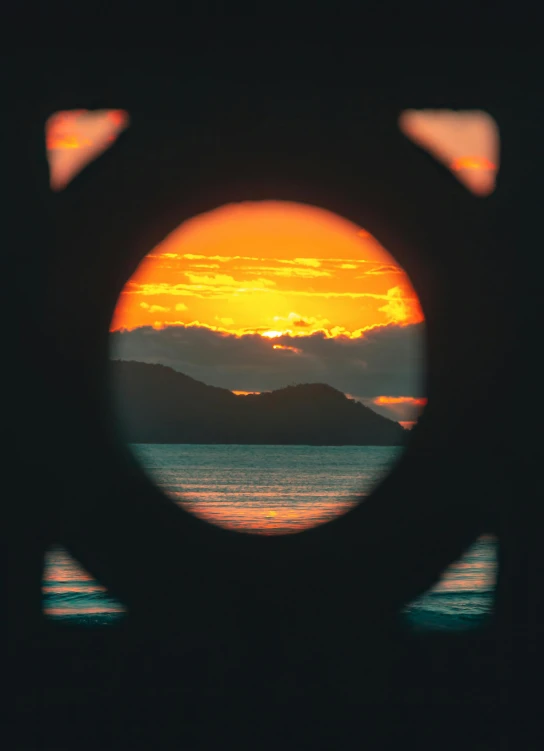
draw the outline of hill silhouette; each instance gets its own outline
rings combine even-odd
[[[326,384],[316,383],[295,385],[259,394],[237,395],[226,389],[207,385],[167,366],[130,361],[111,361],[115,401],[125,439],[132,443],[160,443],[310,445],[400,445],[405,441],[406,431],[397,423],[379,415],[359,402],[348,398],[341,392]]]

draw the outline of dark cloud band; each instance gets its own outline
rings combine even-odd
[[[322,332],[293,337],[287,335],[269,339],[256,334],[232,335],[197,326],[167,326],[161,329],[144,327],[110,333],[112,359],[132,360],[166,365],[208,384],[233,390],[260,391],[277,389],[292,383],[322,382],[362,399],[371,399],[381,395],[423,397],[424,349],[424,323],[403,326],[393,325],[374,328],[355,340],[345,337],[328,338]]]

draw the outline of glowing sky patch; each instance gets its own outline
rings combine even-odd
[[[301,354],[302,350],[298,348],[292,346],[286,345],[274,344],[273,347],[274,350],[282,350],[292,352],[296,354]]]
[[[416,406],[425,406],[427,402],[427,398],[418,398],[403,396],[398,397],[386,396],[379,396],[374,399],[375,404],[381,405],[392,404],[404,404],[408,403],[412,404]]]
[[[459,111],[442,109],[438,110],[405,110],[399,120],[399,127],[404,134],[420,146],[426,149],[450,169],[460,182],[478,196],[487,196],[494,191],[499,162],[499,131],[495,120],[487,113],[481,110]]]
[[[416,398],[409,396],[392,396],[382,395],[370,400],[365,400],[368,405],[384,416],[395,419],[406,429],[410,429],[414,425],[427,403],[427,399],[422,397]]]
[[[325,210],[313,206],[276,201],[232,203],[191,219],[173,232],[144,259],[120,297],[110,329],[130,329],[152,324],[157,318],[149,308],[141,308],[141,300],[166,308],[172,307],[174,298],[183,296],[185,308],[178,320],[188,325],[195,321],[216,325],[219,320],[231,334],[259,333],[268,338],[288,333],[296,334],[327,330],[328,335],[359,336],[371,327],[391,323],[412,323],[424,320],[417,297],[407,276],[375,238],[352,223]],[[213,265],[218,268],[200,268]]]
[[[100,110],[92,112],[82,109],[77,110],[58,112],[51,116],[46,123],[46,145],[50,171],[50,183],[53,190],[62,190],[88,164],[113,144],[120,134],[129,124],[128,114],[120,110]]]
[[[451,165],[452,170],[457,171],[465,169],[472,170],[485,170],[492,171],[496,170],[496,166],[489,160],[484,157],[478,156],[463,156],[455,159]]]

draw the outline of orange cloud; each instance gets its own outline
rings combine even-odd
[[[172,307],[172,297],[191,298],[191,311],[181,311],[180,321],[188,324],[195,319],[214,327],[222,318],[224,327],[232,334],[275,332],[298,334],[302,327],[306,333],[325,332],[327,336],[360,337],[373,328],[397,322],[403,325],[424,320],[416,295],[405,273],[371,235],[350,222],[317,207],[278,201],[261,201],[227,205],[191,219],[173,232],[144,259],[120,296],[110,330],[131,329],[154,323],[150,311],[141,308],[138,301],[152,297],[155,305]],[[221,264],[217,273],[206,267],[211,264]],[[395,286],[391,284],[386,269],[395,275]],[[357,270],[375,272],[358,276],[352,272]],[[298,323],[289,315],[296,310]]]
[[[421,409],[404,398],[400,404],[375,404],[373,399],[383,396],[410,395],[417,404],[417,398],[422,396],[418,352],[418,345],[422,332],[422,325],[402,326],[389,325],[373,329],[357,340],[342,336],[329,337],[322,333],[302,333],[293,338],[279,330],[262,330],[239,335],[226,331],[220,323],[203,327],[196,319],[191,325],[167,325],[154,331],[150,322],[146,326],[122,332],[113,332],[111,354],[117,359],[161,363],[207,383],[235,390],[258,391],[280,388],[292,382],[304,383],[319,382],[327,383],[345,393],[358,395],[357,399],[377,412],[395,421],[416,419]],[[275,345],[301,350],[301,354],[273,349]]]
[[[204,323],[197,320],[186,322],[179,320],[154,321],[152,325],[156,326],[200,327],[224,333],[239,338],[249,335],[258,335],[264,338],[277,338],[287,336],[293,338],[303,338],[313,334],[321,334],[327,339],[340,338],[346,340],[352,340],[361,339],[378,329],[383,329],[393,324],[374,324],[351,332],[340,326],[326,327],[327,319],[322,319],[320,325],[302,320],[291,320],[290,325],[283,328],[268,329],[264,327],[234,327],[234,319],[227,317],[217,317],[213,320],[218,321],[222,326]],[[137,326],[121,326],[117,328],[112,328],[112,331],[128,331],[140,328],[141,324]],[[176,306],[175,309],[182,311],[188,310],[187,306]]]
[[[165,307],[158,305],[151,305],[145,302],[140,303],[140,307],[146,309],[151,313],[158,312],[167,312],[171,309],[169,307]],[[178,306],[175,307],[178,309]]]
[[[234,292],[242,292],[250,290],[256,290],[263,291],[262,288],[271,287],[275,286],[276,282],[262,277],[255,280],[236,280],[232,276],[225,274],[216,274],[211,276],[204,272],[186,272],[185,275],[195,290],[206,290],[214,292],[223,292],[227,290]]]
[[[403,294],[403,290],[400,286],[396,286],[387,290],[387,304],[379,308],[379,311],[384,313],[387,317],[388,322],[395,323],[404,323],[411,322],[419,316],[423,317],[421,313],[419,304],[416,298],[407,299]]]
[[[403,404],[411,404],[415,406],[419,406],[424,407],[427,403],[427,398],[417,398],[405,396],[398,397],[384,396],[379,396],[374,399],[374,403],[380,405]]]
[[[397,420],[402,426],[408,429],[412,427],[417,420],[427,403],[427,399],[422,397],[402,396],[390,396],[383,395],[374,398],[366,404],[384,416]]]
[[[290,277],[310,278],[327,277],[332,276],[329,272],[322,270],[318,270],[315,268],[295,268],[291,267],[287,268],[280,268],[261,265],[259,266],[249,267],[245,267],[245,271],[250,274],[257,274],[261,275],[264,272],[273,276]]]
[[[395,421],[399,422],[404,428],[409,429],[416,423],[427,403],[427,399],[423,397],[403,396],[393,396],[383,395],[371,398],[362,396],[354,396],[351,394],[345,394],[350,398],[360,401],[381,415]]]
[[[391,274],[404,274],[403,270],[399,267],[395,265],[390,264],[386,265],[376,265],[369,268],[363,273],[366,275]]]
[[[301,354],[302,350],[298,348],[290,346],[275,344],[277,345],[273,345],[273,349],[278,350],[285,350],[290,351],[297,354]]]
[[[322,329],[325,325],[330,323],[328,319],[320,316],[304,316],[295,312],[289,312],[288,316],[283,317],[279,316],[274,316],[273,320],[276,326],[281,323],[288,328],[285,328],[285,334],[292,330],[289,327],[294,326],[295,328],[312,329],[312,331],[318,329]]]
[[[297,257],[291,260],[285,259],[276,259],[281,263],[292,264],[306,266],[315,268],[319,268],[321,265],[321,261],[315,258],[301,258]]]

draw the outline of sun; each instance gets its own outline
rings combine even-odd
[[[271,330],[272,331],[266,331],[259,334],[263,337],[270,338],[274,338],[281,337],[285,333],[287,333],[283,331]]]

